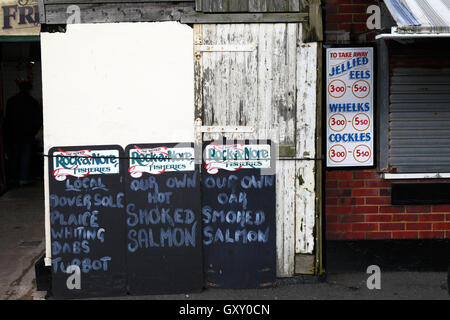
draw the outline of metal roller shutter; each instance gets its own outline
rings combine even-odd
[[[393,172],[450,172],[450,66],[439,67],[407,66],[403,63],[396,65],[394,58],[394,63],[391,68],[389,124],[389,163]]]

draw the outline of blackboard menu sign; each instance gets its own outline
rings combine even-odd
[[[125,196],[121,181],[123,149],[118,145],[103,146],[53,147],[49,152],[49,189],[52,259],[52,293],[57,298],[69,298],[126,295]],[[78,269],[79,278],[75,278]]]
[[[203,286],[202,251],[201,232],[199,170],[195,164],[193,143],[182,143],[180,144],[132,144],[126,147],[126,156],[130,158],[127,162],[125,184],[127,199],[126,212],[128,277],[129,291],[133,295],[195,292],[201,290]]]
[[[206,285],[211,287],[230,288],[255,288],[269,286],[276,280],[276,255],[275,182],[275,170],[272,147],[270,141],[257,141],[231,142],[225,143],[205,142],[203,146],[202,201],[202,207],[204,262]]]

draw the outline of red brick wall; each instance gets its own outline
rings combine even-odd
[[[358,239],[403,239],[450,238],[450,205],[433,205],[419,206],[415,205],[401,206],[394,206],[390,204],[391,181],[382,179],[380,175],[374,170],[351,170],[333,171],[329,170],[326,174],[325,208],[326,216],[326,239],[331,240]],[[366,22],[369,16],[366,12],[368,6],[374,4],[379,6],[378,0],[324,0],[325,43],[358,43],[370,42],[374,40],[375,32],[367,29]],[[339,41],[333,37],[347,32],[349,37],[348,41]]]
[[[342,171],[326,171],[325,193],[326,213],[326,239],[331,240],[358,239],[414,239],[437,238],[450,238],[450,205],[416,205],[394,206],[390,204],[391,181],[382,179],[375,170],[344,170]]]
[[[337,42],[332,33],[337,31],[344,32],[348,32],[349,38],[348,43],[361,43],[374,41],[375,31],[367,29],[366,22],[369,16],[366,11],[369,6],[374,4],[378,5],[378,0],[325,0],[324,3],[325,43],[333,43]]]

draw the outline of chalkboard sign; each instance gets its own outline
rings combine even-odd
[[[203,243],[204,249],[204,268],[207,286],[225,288],[255,288],[269,286],[275,281],[276,271],[275,169],[271,142],[248,141],[240,142],[225,143],[206,142],[203,146],[202,198]]]
[[[195,292],[202,290],[203,284],[201,230],[199,171],[194,159],[194,145],[189,143],[181,144],[132,144],[127,147],[125,153],[130,158],[127,162],[127,171],[125,180],[127,201],[126,210],[128,278],[129,292],[134,295]]]
[[[52,293],[57,298],[70,298],[126,295],[126,264],[125,201],[123,185],[121,181],[122,166],[120,158],[124,155],[121,146],[102,146],[53,147],[49,152],[49,189],[52,259]]]

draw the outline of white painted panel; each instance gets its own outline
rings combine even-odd
[[[193,33],[190,27],[173,22],[158,23],[79,24],[68,25],[67,33],[42,33],[41,38],[42,49],[45,144],[45,151],[55,145],[108,144],[119,144],[125,147],[129,142],[162,142],[193,141],[194,105],[193,66]]]
[[[68,25],[66,33],[41,33],[44,128],[44,153],[54,146],[118,144],[124,147],[129,143],[186,142],[194,141],[194,84],[193,61],[193,30],[188,26],[173,22],[157,23],[74,24]],[[48,179],[45,186],[47,223],[49,220],[48,195]],[[50,234],[47,225],[47,252],[49,252]],[[45,178],[47,174],[47,161],[45,167]]]

